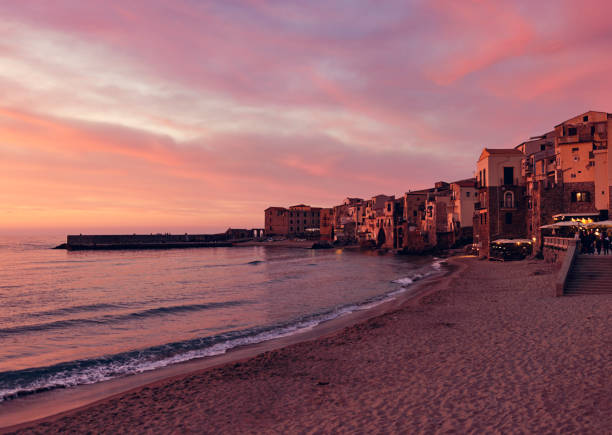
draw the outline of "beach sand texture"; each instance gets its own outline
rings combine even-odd
[[[390,433],[612,433],[612,296],[552,297],[555,269],[542,261],[497,263],[464,258],[453,260],[467,266],[448,278],[448,288],[432,293],[399,309],[347,328],[334,335],[272,351],[244,361],[163,381],[99,402],[88,407],[20,428],[26,433],[306,433],[311,432]]]

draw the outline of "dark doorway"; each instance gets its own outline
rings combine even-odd
[[[383,228],[380,228],[377,238],[377,246],[380,247],[385,243],[386,239],[385,233]]]
[[[504,184],[507,185],[513,185],[514,181],[514,167],[504,167]]]

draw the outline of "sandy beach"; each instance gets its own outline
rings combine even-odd
[[[332,334],[263,353],[252,358],[156,382],[67,413],[8,430],[27,433],[304,433],[308,432],[389,433],[611,433],[612,421],[612,296],[552,297],[554,267],[541,261],[485,262],[470,257],[449,260],[459,268],[420,297],[410,300],[400,307]]]

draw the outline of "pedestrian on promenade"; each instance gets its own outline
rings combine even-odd
[[[595,245],[597,252],[598,255],[601,255],[602,245],[602,240],[601,236],[596,235],[595,238]]]
[[[609,254],[610,246],[610,238],[607,233],[604,233],[603,236],[603,245],[604,255],[608,255]]]

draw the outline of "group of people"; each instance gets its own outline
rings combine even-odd
[[[581,253],[586,254],[595,254],[602,255],[602,250],[604,255],[608,255],[612,252],[611,239],[607,231],[600,232],[592,230],[581,230],[577,235],[581,242]]]

